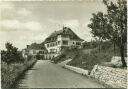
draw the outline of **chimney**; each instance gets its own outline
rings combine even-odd
[[[63,31],[65,28],[63,24],[63,26]]]
[[[28,49],[30,45],[27,45],[27,49]]]

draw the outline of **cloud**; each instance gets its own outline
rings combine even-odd
[[[39,34],[35,35],[36,34],[32,35],[29,35],[29,33],[26,34],[21,36],[19,39],[23,41],[28,40],[26,41],[41,43],[39,42],[43,42],[48,35],[44,33],[43,34]]]
[[[0,23],[0,25],[2,29],[1,30],[5,31],[5,30],[9,31],[13,31],[19,29],[20,29],[20,25],[22,27],[21,23],[17,20],[2,20]]]
[[[36,42],[39,43],[44,41],[47,36],[48,38],[48,35],[46,34],[41,34],[36,36],[32,39]]]
[[[34,14],[32,14],[31,10],[27,9],[29,8],[21,7],[17,6],[13,3],[3,2],[5,3],[0,3],[0,9],[2,13],[1,19],[2,18],[0,21],[0,41],[1,39],[0,46],[1,48],[0,49],[5,49],[4,44],[8,41],[13,43],[14,45],[15,46],[21,49],[22,48],[26,47],[27,44],[31,44],[33,42],[43,42],[43,40],[48,36],[45,33],[41,34],[46,28],[46,26],[37,21],[33,20],[34,18]]]
[[[67,20],[63,21],[64,26],[70,27],[71,28],[75,30],[75,29],[79,30],[78,29],[80,26],[80,22],[78,20],[74,19],[75,20]]]
[[[58,24],[62,24],[60,20],[55,20],[50,18],[47,20],[51,23]]]
[[[16,13],[15,10],[15,8],[14,4],[13,4],[9,2],[0,2],[0,12],[3,14],[0,14],[2,19],[0,20],[11,18],[16,15],[14,14]]]
[[[43,29],[40,23],[39,22],[31,21],[24,24],[24,26],[25,28],[30,30],[35,31],[43,30]]]
[[[88,22],[83,22],[83,23],[76,19],[70,19],[72,20],[67,20],[63,21],[64,26],[70,27],[78,36],[87,41],[91,41],[89,40],[93,39],[91,33],[90,32],[91,30],[86,26],[90,23]]]
[[[42,27],[42,26],[39,22],[35,21],[32,20],[32,12],[29,10],[23,7],[20,7],[16,8],[16,7],[13,3],[3,2],[2,2],[0,7],[1,7],[3,15],[2,13],[2,20],[0,22],[0,27],[3,29],[0,29],[0,31],[30,31],[28,30],[33,31],[39,31],[44,29],[44,27]]]
[[[6,2],[0,2],[0,6],[1,10],[13,10],[14,8],[14,4],[13,4],[9,2],[4,3]]]
[[[1,15],[1,16],[3,20],[6,19],[17,19],[26,21],[27,20],[34,18],[32,13],[31,10],[28,9],[23,7],[17,7],[14,3],[10,2],[0,2],[0,9],[2,14]]]
[[[22,31],[20,30],[24,31],[28,31],[26,30],[31,31],[39,31],[44,29],[39,22],[34,21],[22,22],[18,20],[2,20],[0,23],[0,27],[2,28],[1,31]]]
[[[20,8],[17,12],[17,14],[23,16],[27,16],[31,15],[31,12],[25,8]]]

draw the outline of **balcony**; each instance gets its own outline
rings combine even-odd
[[[67,35],[59,35],[58,38],[58,40],[69,40],[69,36]]]

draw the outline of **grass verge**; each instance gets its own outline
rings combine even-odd
[[[22,76],[22,73],[26,71],[26,69],[27,71],[29,67],[30,68],[35,62],[36,64],[36,58],[35,60],[34,58],[26,62],[22,63],[15,63],[7,65],[5,62],[1,62],[1,88],[4,89],[11,88],[11,87],[18,79],[21,74]]]

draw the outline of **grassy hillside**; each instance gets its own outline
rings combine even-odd
[[[98,47],[89,49],[84,48],[82,49],[67,49],[61,54],[63,55],[57,56],[59,57],[53,59],[55,63],[57,63],[65,60],[69,58],[69,57],[73,59],[73,60],[68,63],[68,65],[76,66],[82,68],[90,70],[92,69],[94,65],[98,64],[102,64],[102,62],[110,62],[112,57],[115,56],[119,56],[119,51],[118,47],[115,47],[115,51],[114,52],[114,48],[113,44],[105,44],[107,43],[103,44],[102,45],[99,52],[99,48]]]
[[[80,50],[76,49],[68,49],[64,50],[62,54],[52,59],[54,62],[55,63],[61,62],[68,59],[69,58],[70,58],[74,59],[76,55]]]

